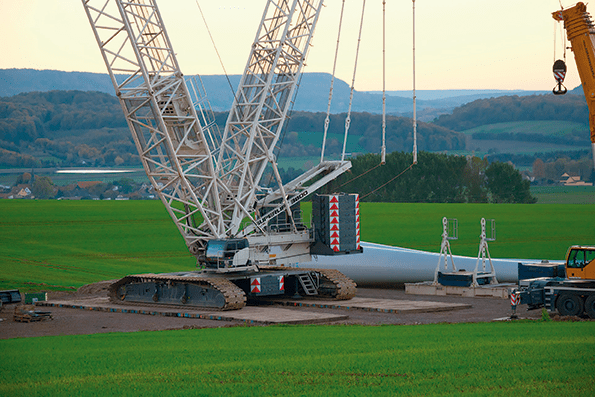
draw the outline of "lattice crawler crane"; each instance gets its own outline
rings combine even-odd
[[[289,183],[283,185],[277,166],[275,154],[322,6],[322,0],[268,0],[267,4],[224,130],[219,131],[199,79],[186,80],[182,74],[155,0],[82,0],[86,12],[148,177],[202,270],[167,274],[146,274],[126,276],[110,288],[110,297],[117,301],[199,306],[225,310],[243,307],[247,297],[288,295],[321,296],[338,299],[349,299],[355,295],[355,283],[338,271],[299,268],[294,265],[311,259],[311,254],[339,254],[360,252],[358,199],[356,195],[340,195],[343,206],[351,206],[350,214],[340,226],[344,235],[358,234],[357,238],[348,239],[350,244],[334,244],[329,235],[305,226],[298,215],[298,202],[352,167],[349,161],[324,161]],[[315,216],[319,225],[327,225],[335,218],[328,208]],[[261,183],[266,171],[273,174],[273,187]]]

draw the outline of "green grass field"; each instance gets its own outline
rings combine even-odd
[[[177,230],[160,201],[65,201],[39,200],[0,200],[0,289],[18,288],[26,291],[76,288],[88,283],[116,278],[135,273],[192,270],[195,266],[195,260],[189,253]],[[459,240],[451,242],[453,253],[458,255],[477,256],[478,251],[481,217],[496,219],[497,240],[489,245],[492,257],[562,260],[568,247],[573,244],[595,244],[595,207],[590,205],[393,204],[378,203],[361,203],[361,225],[362,241],[374,242],[435,252],[439,252],[442,230],[441,217],[457,218],[459,222]],[[310,203],[303,203],[305,219],[309,219]]]
[[[531,186],[531,194],[538,199],[538,204],[553,204],[557,203],[572,204],[595,204],[595,186]]]
[[[325,396],[457,396],[463,394],[478,396],[509,396],[518,394],[536,396],[592,396],[595,392],[593,365],[595,361],[595,322],[562,323],[533,322],[461,324],[442,324],[419,326],[274,326],[87,335],[1,340],[2,358],[0,362],[0,395],[11,396],[79,395],[84,396],[125,395],[167,396],[171,395],[252,396]]]
[[[0,396],[82,395],[227,395],[294,395],[333,396],[406,395],[411,396],[498,395],[507,396],[513,393],[540,396],[592,396],[595,392],[592,367],[595,362],[595,323],[516,322],[512,323],[446,324],[418,326],[294,326],[248,327],[25,338],[0,340]],[[116,278],[132,273],[177,271],[194,268],[194,261],[160,201],[34,201],[0,200],[0,289],[18,288],[24,291],[74,288],[90,282]],[[459,218],[460,239],[451,243],[455,254],[477,255],[480,216],[497,218],[498,240],[490,245],[491,255],[561,258],[570,243],[595,243],[595,207],[583,205],[459,205],[362,203],[362,240],[439,251],[442,216]],[[308,213],[311,207],[304,202],[304,212]]]
[[[472,153],[477,156],[481,157],[490,152],[501,153],[508,153],[532,155],[536,153],[559,151],[571,151],[588,149],[588,145],[584,146],[572,146],[550,143],[509,141],[503,140],[482,140],[472,139],[471,135],[474,133],[486,133],[495,135],[499,133],[517,133],[528,134],[537,133],[546,135],[562,137],[575,131],[584,131],[586,137],[588,136],[589,126],[580,123],[561,121],[520,121],[518,122],[509,122],[484,125],[474,128],[462,131],[467,137],[467,151],[450,151],[449,154],[462,154],[467,155]]]
[[[120,277],[125,274],[153,271],[164,272],[192,268],[195,263],[161,201],[79,201],[75,202],[48,200],[30,200],[24,201],[2,200],[0,204],[0,239],[2,243],[0,250],[0,289],[12,288],[33,289],[61,289],[80,286],[92,282]]]
[[[485,133],[528,133],[537,133],[554,136],[563,136],[574,131],[584,131],[587,135],[590,127],[586,124],[564,121],[550,121],[529,121],[507,122],[483,125],[462,132],[467,135],[471,135],[478,132]]]

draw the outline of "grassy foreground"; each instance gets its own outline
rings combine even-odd
[[[595,392],[593,369],[595,358],[595,323],[520,322],[516,323],[445,324],[418,326],[284,326],[189,330],[13,339],[0,341],[3,358],[0,362],[0,395],[13,396],[64,395],[215,395],[220,396],[243,395],[367,396],[371,395],[446,396],[464,394],[477,395],[593,396]]]
[[[128,274],[151,272],[168,272],[194,269],[195,264],[176,228],[160,201],[104,201],[0,200],[0,289],[18,288],[24,291],[76,288],[88,283],[118,278]],[[443,216],[459,219],[459,240],[450,242],[454,254],[476,256],[478,251],[481,217],[496,219],[497,240],[489,245],[492,257],[514,258],[563,259],[568,247],[573,244],[595,244],[595,206],[587,205],[394,204],[377,203],[361,203],[361,226],[362,240],[435,252],[439,252],[442,229],[441,220]],[[303,203],[305,218],[309,219],[310,203]]]

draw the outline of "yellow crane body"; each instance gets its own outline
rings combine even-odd
[[[587,11],[584,3],[580,2],[570,8],[557,11],[552,14],[555,20],[564,22],[564,26],[568,40],[571,44],[571,49],[574,55],[577,67],[587,103],[589,112],[590,137],[592,145],[594,160],[595,163],[595,27],[590,15]]]

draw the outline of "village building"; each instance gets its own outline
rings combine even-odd
[[[568,173],[564,173],[561,177],[560,183],[561,183],[565,186],[593,186],[593,183],[586,182],[581,180],[581,177],[578,175],[572,175]]]

